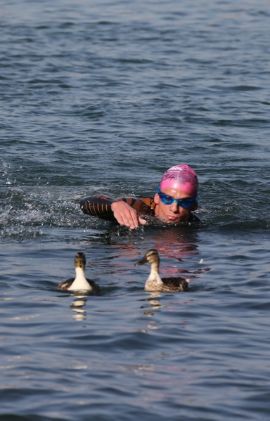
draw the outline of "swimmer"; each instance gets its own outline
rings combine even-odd
[[[134,229],[147,224],[147,217],[153,217],[165,224],[174,225],[181,223],[188,225],[194,223],[199,222],[199,218],[193,213],[197,208],[198,179],[195,171],[187,164],[179,164],[168,169],[163,175],[158,188],[153,197],[126,198],[122,198],[114,200],[103,196],[99,197],[92,197],[84,198],[80,203],[81,210],[86,214],[94,216],[111,221],[117,221],[119,225]]]

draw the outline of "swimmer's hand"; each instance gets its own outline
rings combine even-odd
[[[139,216],[138,212],[129,205],[124,201],[123,200],[119,200],[112,203],[111,208],[114,214],[114,216],[117,221],[120,225],[125,226],[131,229],[135,229],[139,227],[141,225],[145,225],[147,222],[143,217]]]

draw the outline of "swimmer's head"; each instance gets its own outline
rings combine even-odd
[[[196,196],[198,188],[198,179],[195,171],[187,164],[179,164],[168,169],[163,175],[160,184],[160,190],[163,191],[166,189],[171,188],[178,190],[180,190],[185,194],[189,196]]]

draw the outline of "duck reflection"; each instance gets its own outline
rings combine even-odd
[[[85,308],[87,301],[87,295],[83,295],[75,294],[74,299],[70,306],[73,311],[73,318],[78,321],[81,321],[86,319],[86,317],[87,313]]]
[[[162,306],[160,301],[161,295],[159,292],[150,292],[148,296],[145,301],[146,301],[146,305],[141,306],[141,308],[145,308],[144,313],[144,315],[148,316],[152,316],[154,315],[156,311],[160,310]]]

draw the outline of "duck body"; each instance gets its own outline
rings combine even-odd
[[[89,293],[95,293],[99,292],[99,288],[97,284],[93,281],[85,277],[85,267],[86,261],[84,253],[78,252],[75,257],[74,261],[75,269],[75,277],[69,279],[58,284],[57,289],[64,291],[70,291],[74,292],[79,291],[85,291]]]
[[[160,260],[158,252],[155,248],[148,250],[143,258],[136,263],[141,264],[150,263],[150,274],[145,283],[144,289],[149,292],[180,292],[187,291],[189,287],[189,282],[185,278],[179,277],[169,277],[161,278],[159,272]]]

